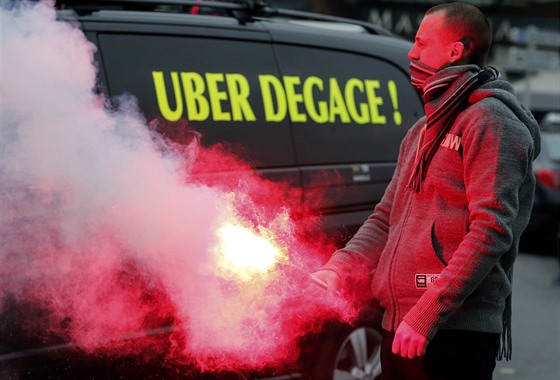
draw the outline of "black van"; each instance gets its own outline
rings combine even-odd
[[[203,146],[226,142],[233,152],[251,164],[256,172],[269,179],[287,181],[310,197],[320,187],[329,201],[317,205],[324,230],[336,235],[339,243],[343,244],[367,217],[381,198],[394,170],[400,143],[408,128],[424,113],[421,100],[409,82],[407,54],[411,44],[376,26],[355,21],[272,8],[260,1],[226,2],[121,0],[117,1],[58,1],[60,20],[77,21],[86,36],[97,48],[96,56],[99,72],[99,89],[110,98],[126,93],[134,95],[147,120],[166,136],[179,142],[188,137],[180,134],[184,123],[199,134]],[[276,371],[258,376],[281,378],[342,378],[373,379],[380,373],[378,353],[379,336],[373,327],[372,312],[362,326],[329,326],[321,338],[330,339],[305,357],[302,368],[283,369],[288,375]],[[28,348],[0,353],[0,367],[10,368],[10,372],[0,372],[4,378],[110,378],[114,375],[100,367],[105,359],[78,361],[71,355],[61,354],[59,345],[53,348],[55,359],[38,359],[50,351],[50,347]],[[174,378],[160,368],[143,364],[142,368],[131,366],[126,377],[120,369],[117,378]],[[35,373],[30,364],[41,363]],[[25,369],[17,375],[17,367]]]
[[[228,8],[208,8],[209,14],[220,14],[224,17],[163,12],[169,8],[153,6],[157,11],[129,11],[118,9],[91,9],[84,5],[79,9],[63,13],[60,17],[78,18],[85,35],[97,45],[101,87],[111,96],[130,93],[136,97],[148,121],[158,120],[170,130],[162,132],[174,137],[174,123],[184,120],[201,133],[204,146],[225,141],[239,155],[253,164],[258,171],[269,178],[290,178],[295,186],[305,189],[320,185],[337,195],[335,204],[320,206],[325,228],[355,228],[363,222],[382,195],[393,171],[400,142],[407,129],[424,112],[420,99],[409,83],[407,53],[410,45],[378,28],[332,22],[296,20],[290,11],[284,18],[279,11],[260,6],[254,1],[252,6],[224,2]],[[310,183],[316,172],[340,174],[336,176],[323,175],[324,183]],[[233,17],[227,15],[229,7],[233,7]],[[109,1],[113,3],[131,4],[135,2]]]

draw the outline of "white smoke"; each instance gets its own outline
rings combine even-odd
[[[101,223],[109,223],[130,249],[157,255],[154,249],[166,250],[168,255],[176,251],[179,261],[185,247],[200,244],[199,251],[205,251],[217,216],[215,192],[210,189],[185,185],[182,170],[187,163],[157,140],[133,105],[125,102],[127,109],[112,113],[104,105],[104,99],[94,93],[96,73],[93,61],[94,47],[76,27],[64,22],[58,22],[53,8],[41,3],[22,7],[11,11],[2,10],[1,80],[2,128],[2,186],[5,194],[24,191],[36,196],[53,198],[40,201],[30,201],[27,208],[19,201],[20,215],[32,216],[39,209],[56,211],[65,243],[74,244],[87,237],[84,232],[99,228]]]
[[[12,9],[0,8],[2,30],[0,79],[1,113],[1,161],[0,172],[2,205],[0,279],[3,296],[30,297],[30,289],[36,289],[35,298],[46,298],[71,310],[75,306],[69,294],[67,300],[52,300],[73,289],[76,294],[93,293],[107,281],[101,273],[112,274],[129,256],[155,275],[166,279],[165,286],[178,289],[188,295],[194,291],[189,285],[208,259],[207,253],[213,242],[222,197],[212,188],[185,184],[184,171],[189,162],[169,148],[147,126],[132,99],[121,99],[122,108],[115,112],[105,106],[105,99],[94,92],[96,73],[93,57],[95,48],[73,24],[57,21],[55,10],[50,3],[22,3]],[[78,265],[82,275],[74,276]]]
[[[206,356],[199,360],[214,370],[221,367],[219,352],[242,356],[237,361],[246,365],[266,364],[266,360],[278,360],[271,354],[284,344],[288,349],[278,355],[293,355],[292,345],[305,328],[305,323],[285,331],[287,319],[282,316],[282,302],[289,298],[288,283],[270,290],[267,284],[246,288],[224,288],[212,275],[213,258],[208,256],[216,240],[215,231],[223,216],[228,197],[211,187],[185,183],[185,170],[192,164],[184,153],[177,153],[147,127],[132,98],[122,95],[120,109],[115,111],[107,107],[105,98],[94,91],[96,83],[95,47],[74,24],[57,20],[52,2],[40,2],[0,8],[1,39],[0,50],[1,153],[0,170],[0,313],[7,298],[35,302],[53,313],[53,326],[69,320],[72,341],[86,348],[101,337],[106,340],[141,328],[150,310],[138,300],[135,281],[123,282],[122,275],[130,261],[144,275],[144,288],[164,288],[182,322],[194,328],[188,333],[191,347]],[[317,312],[313,303],[298,302],[300,321]],[[216,363],[207,364],[206,357],[213,357]]]

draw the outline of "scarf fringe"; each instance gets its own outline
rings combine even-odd
[[[508,325],[507,330],[504,326],[505,331],[501,334],[500,345],[498,352],[498,360],[506,359],[506,361],[510,361],[512,357],[512,340],[511,329]]]
[[[498,360],[506,359],[506,361],[510,361],[512,356],[512,331],[511,327],[512,309],[512,296],[511,294],[506,298],[505,305],[503,314],[502,319],[503,328],[500,341],[500,345],[497,356]],[[508,273],[508,277],[512,282],[512,272]]]

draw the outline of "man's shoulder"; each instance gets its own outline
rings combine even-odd
[[[473,124],[479,126],[488,123],[495,126],[498,125],[515,123],[516,124],[523,124],[518,117],[518,111],[522,108],[521,103],[517,100],[513,94],[508,95],[500,94],[492,94],[480,98],[475,102],[469,104],[457,118],[468,125]],[[509,99],[512,95],[515,99]]]
[[[539,128],[534,119],[519,101],[517,106],[510,107],[508,103],[503,101],[500,97],[488,96],[475,103],[470,104],[457,118],[453,128],[456,134],[468,139],[478,139],[474,136],[493,136],[500,139],[506,139],[512,141],[516,141],[516,145],[530,145],[534,143],[534,130]]]

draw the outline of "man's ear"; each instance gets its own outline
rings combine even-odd
[[[450,58],[449,58],[451,63],[455,63],[463,58],[463,57],[465,53],[465,46],[462,42],[458,41],[453,43],[450,46]]]

